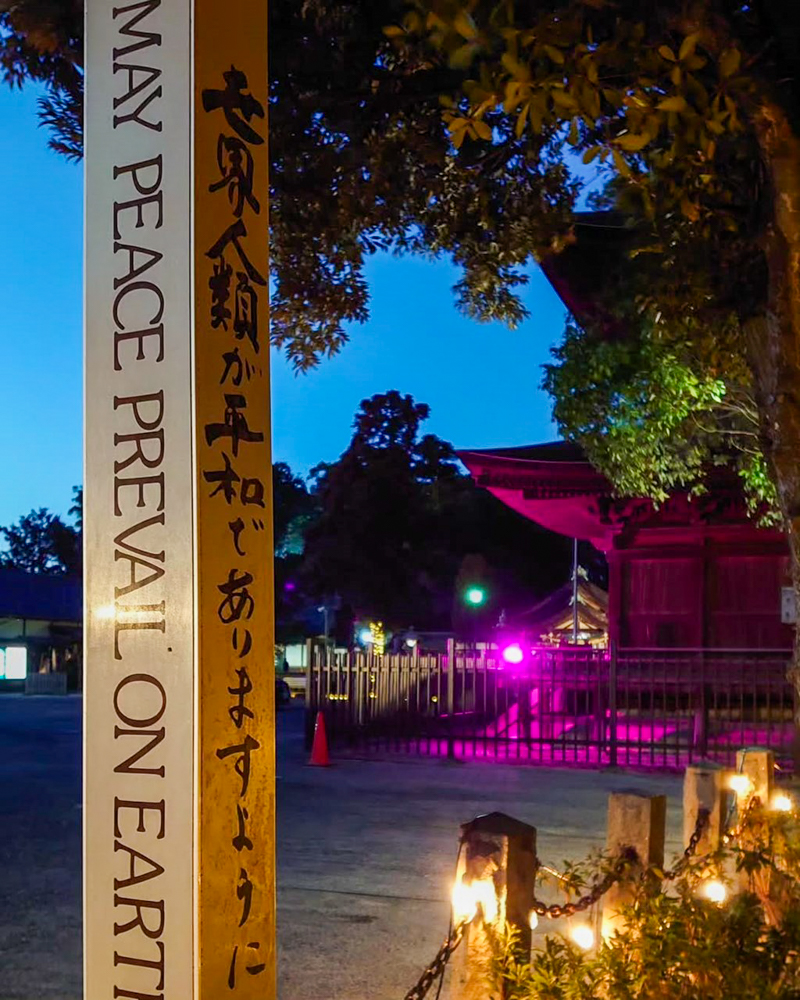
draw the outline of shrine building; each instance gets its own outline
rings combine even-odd
[[[680,648],[684,649],[787,650],[793,646],[794,626],[781,619],[791,618],[792,603],[782,616],[783,589],[790,588],[788,545],[781,531],[758,526],[749,515],[735,475],[725,469],[715,470],[707,493],[696,498],[679,492],[657,507],[650,499],[616,497],[610,483],[590,465],[577,445],[561,442],[527,447],[458,452],[477,483],[525,517],[561,534],[589,541],[605,554],[609,565],[608,639],[627,649]]]

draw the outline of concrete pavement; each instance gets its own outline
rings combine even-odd
[[[634,788],[668,794],[668,855],[679,850],[681,778],[677,777],[410,759],[399,761],[346,760],[326,769],[306,767],[302,738],[302,712],[294,708],[279,713],[278,753],[279,1000],[400,1000],[437,949],[446,931],[459,824],[480,813],[499,809],[537,826],[541,859],[556,866],[565,858],[578,859],[604,844],[607,792]],[[0,1000],[79,1000],[81,980],[80,960],[80,699],[0,697]]]

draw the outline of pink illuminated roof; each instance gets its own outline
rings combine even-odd
[[[505,504],[526,517],[558,533],[592,541],[598,548],[607,549],[612,537],[612,525],[605,522],[602,512],[606,505],[597,503],[600,498],[612,499],[613,491],[607,480],[590,465],[577,445],[567,442],[553,442],[525,447],[459,451],[458,456],[473,476],[477,484],[486,488]]]

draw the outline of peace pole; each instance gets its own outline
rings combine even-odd
[[[272,998],[276,995],[274,888],[274,680],[268,340],[267,0],[146,0],[118,4],[87,0],[85,323],[85,451],[84,986],[86,1000],[206,1000]]]

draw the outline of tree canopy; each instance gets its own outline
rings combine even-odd
[[[583,442],[589,455],[625,491],[662,496],[677,483],[696,484],[713,461],[737,461],[754,500],[771,501],[790,530],[797,582],[800,514],[800,190],[800,7],[782,0],[656,0],[557,0],[513,3],[508,0],[409,0],[404,17],[386,30],[403,58],[421,54],[462,74],[457,86],[442,93],[443,116],[459,156],[472,163],[513,150],[504,167],[509,173],[525,173],[555,162],[594,170],[604,188],[593,206],[617,209],[617,224],[628,228],[626,252],[607,257],[607,279],[594,288],[595,308],[572,323],[545,377],[562,430]],[[560,228],[544,206],[553,239],[568,247],[576,241],[575,216]]]
[[[339,350],[347,339],[346,324],[368,318],[369,294],[364,275],[365,259],[379,250],[451,256],[464,274],[455,291],[460,308],[477,319],[497,318],[516,325],[527,315],[516,290],[525,281],[521,268],[537,248],[550,239],[540,217],[543,203],[563,218],[572,206],[564,169],[556,163],[535,171],[508,172],[502,156],[480,164],[454,157],[449,136],[442,124],[438,96],[458,77],[451,69],[416,58],[399,59],[383,29],[403,14],[403,0],[270,0],[270,217],[273,289],[271,308],[272,339],[300,370]],[[40,108],[56,151],[75,158],[82,155],[82,5],[58,0],[17,0],[13,5],[0,2],[0,70],[14,86],[33,79],[48,90]]]
[[[77,527],[73,527],[56,515],[43,508],[38,508],[19,518],[17,522],[7,527],[0,527],[0,532],[5,542],[6,550],[0,553],[0,567],[17,569],[30,573],[41,574],[80,575],[82,566],[82,546],[79,513]],[[71,515],[79,512],[80,502],[80,487],[74,489],[75,501],[70,511]]]
[[[526,315],[518,294],[528,262],[576,245],[575,211],[588,181],[603,188],[595,207],[616,208],[630,240],[595,293],[603,308],[576,318],[546,375],[562,430],[584,442],[590,457],[626,490],[661,495],[679,481],[698,482],[710,461],[736,461],[755,499],[772,502],[789,529],[796,580],[800,584],[800,86],[800,5],[791,0],[357,0],[271,0],[271,216],[274,275],[272,337],[300,369],[341,348],[348,322],[368,317],[364,260],[379,249],[451,256],[464,272],[455,294],[468,315],[517,323]],[[75,6],[51,0],[18,0],[0,13],[0,63],[11,82],[36,78],[52,95],[42,112],[60,152],[80,155],[81,23]]]
[[[484,609],[487,626],[495,624],[503,607],[519,608],[565,580],[569,566],[569,543],[512,512],[460,471],[452,446],[433,435],[421,433],[430,407],[394,390],[363,400],[354,420],[354,436],[339,461],[319,469],[316,486],[321,512],[306,534],[305,553],[299,571],[304,587],[321,598],[335,596],[354,613],[380,617],[391,626],[446,629],[460,624],[458,584],[465,566],[481,563],[481,581],[491,596]]]

